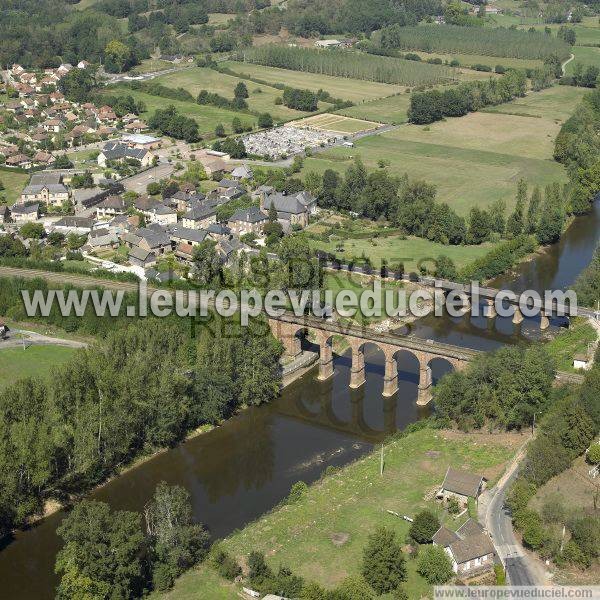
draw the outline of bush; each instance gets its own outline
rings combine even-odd
[[[506,585],[506,573],[503,567],[499,564],[495,564],[494,566],[494,570],[496,581],[496,585],[498,586],[502,586]]]
[[[507,68],[502,65],[496,65],[494,71],[498,74],[502,74],[506,73]]]
[[[587,453],[586,457],[588,462],[594,465],[600,464],[600,443],[596,443],[591,445]]]
[[[304,494],[308,491],[308,486],[304,481],[299,481],[294,483],[291,488],[290,493],[287,498],[287,503],[294,503],[300,500]]]
[[[232,581],[242,573],[242,569],[235,559],[222,549],[213,550],[212,563],[222,578]]]

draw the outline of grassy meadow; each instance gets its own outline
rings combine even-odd
[[[493,68],[497,65],[502,65],[508,68],[518,68],[522,69],[539,67],[543,64],[541,60],[531,59],[525,59],[491,56],[479,54],[469,54],[433,53],[429,53],[421,51],[412,52],[419,55],[424,60],[432,58],[440,58],[448,63],[454,59],[458,60],[463,68],[478,64],[487,65]]]
[[[555,181],[567,181],[563,167],[552,159],[553,145],[561,123],[572,111],[583,92],[572,87],[557,86],[498,107],[495,112],[472,113],[464,117],[444,120],[428,126],[404,125],[390,132],[357,140],[354,148],[333,148],[305,161],[303,175],[312,170],[321,173],[330,168],[343,173],[356,157],[360,157],[369,169],[377,169],[379,161],[386,161],[389,172],[396,175],[408,173],[411,178],[422,178],[438,187],[438,200],[449,203],[460,215],[467,215],[473,206],[487,207],[497,199],[504,199],[509,210],[514,206],[517,181],[523,177],[531,185],[544,186]],[[376,117],[365,113],[370,105],[365,104],[361,113],[354,110],[352,116]],[[521,112],[532,116],[520,116]],[[403,97],[394,97],[400,102]]]
[[[449,465],[482,473],[493,482],[500,476],[511,456],[524,440],[522,435],[505,434],[498,436],[440,431],[425,429],[390,441],[384,449],[385,468],[382,477],[379,472],[380,460],[379,449],[336,473],[326,476],[314,485],[295,503],[283,505],[223,541],[223,547],[241,562],[253,549],[265,552],[269,564],[275,569],[282,564],[291,568],[295,573],[328,587],[334,587],[347,576],[359,574],[363,551],[369,535],[380,525],[394,530],[402,542],[409,531],[409,523],[390,514],[386,510],[411,515],[426,507],[433,509],[448,526],[455,528],[462,522],[450,517],[434,502],[428,499],[441,482]],[[174,589],[161,597],[171,600],[191,600],[195,598],[236,598],[237,587],[221,579],[206,564],[197,569],[187,572],[177,581]],[[419,598],[431,594],[431,587],[416,572],[416,560],[407,559],[407,581],[403,586],[410,598]],[[347,534],[348,542],[334,544],[335,534]],[[392,594],[380,597],[391,600]]]
[[[55,368],[67,362],[77,350],[60,346],[31,346],[24,349],[20,347],[2,349],[0,341],[0,389],[4,388],[21,378],[30,377],[46,377],[52,374]]]
[[[574,60],[567,64],[565,70],[567,75],[571,75],[576,64],[579,63],[585,67],[590,66],[600,66],[600,47],[575,46],[573,49]],[[599,39],[597,43],[600,43]]]
[[[236,77],[220,73],[212,69],[196,67],[172,73],[158,77],[153,81],[171,88],[183,87],[195,97],[203,89],[233,99],[235,86],[242,80]],[[286,121],[300,117],[306,113],[275,104],[275,99],[282,96],[282,91],[272,87],[258,84],[248,81],[244,81],[248,88],[249,94],[247,101],[250,109],[259,112],[268,112],[276,119]],[[320,103],[320,109],[329,106],[325,103]]]
[[[229,61],[221,64],[237,73],[242,73],[272,83],[284,83],[289,86],[317,91],[322,89],[330,93],[332,97],[348,100],[356,103],[392,95],[404,90],[403,86],[387,84],[355,79],[329,76],[246,63]]]
[[[351,117],[385,123],[398,124],[406,122],[408,118],[407,113],[410,103],[410,94],[406,93],[401,93],[396,95],[385,98],[370,101],[348,108],[337,111],[341,114]]]

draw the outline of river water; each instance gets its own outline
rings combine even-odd
[[[402,429],[429,412],[416,406],[418,371],[417,360],[407,353],[399,353],[399,392],[391,399],[383,399],[383,354],[368,346],[365,355],[368,381],[358,390],[349,390],[350,355],[335,356],[335,376],[326,382],[318,382],[315,369],[284,390],[280,398],[270,405],[249,409],[209,433],[199,436],[138,466],[91,494],[92,498],[108,502],[116,509],[142,510],[160,481],[185,486],[191,495],[196,519],[207,525],[214,537],[222,537],[267,512],[287,495],[292,484],[299,480],[310,483],[318,479],[328,466],[341,466],[368,452],[391,432]],[[53,598],[57,579],[53,571],[54,560],[61,543],[54,530],[65,515],[60,511],[26,531],[4,540],[0,546],[0,597],[12,600],[44,600]],[[575,220],[558,244],[493,284],[520,291],[528,289],[542,290],[568,287],[589,262],[600,237],[600,203],[596,203],[593,213]],[[519,327],[507,319],[428,317],[413,324],[406,332],[421,337],[484,350],[539,337],[539,324],[527,318]],[[450,368],[444,361],[432,361],[434,382]]]

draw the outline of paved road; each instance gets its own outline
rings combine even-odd
[[[485,509],[484,520],[486,527],[492,538],[497,551],[505,567],[508,581],[513,586],[547,585],[547,577],[543,567],[528,556],[515,538],[510,510],[505,505],[507,492],[517,476],[520,463],[525,454],[525,447],[523,447],[506,474],[498,483],[493,491],[493,496],[491,490],[487,493],[491,495]]]

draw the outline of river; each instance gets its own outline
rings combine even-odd
[[[300,480],[310,483],[318,479],[328,466],[341,466],[368,452],[391,432],[402,429],[428,413],[416,406],[418,375],[418,361],[406,353],[401,353],[399,360],[399,391],[392,399],[383,399],[383,354],[369,347],[366,352],[367,382],[358,390],[349,390],[350,355],[336,356],[334,378],[319,383],[313,370],[285,389],[278,400],[267,406],[248,409],[212,431],[192,439],[141,464],[92,493],[91,498],[108,502],[116,509],[142,510],[160,481],[186,486],[191,495],[196,519],[207,525],[214,537],[222,537],[267,512],[287,495],[293,483]],[[62,511],[49,517],[27,531],[17,533],[0,547],[0,597],[12,600],[50,600],[57,582],[53,567],[60,542],[55,529],[65,515]],[[600,237],[600,202],[591,214],[575,219],[559,243],[493,284],[517,290],[563,288],[569,286],[589,262]],[[413,324],[407,332],[420,337],[486,350],[505,344],[539,337],[539,325],[529,318],[517,327],[508,319],[428,317]],[[449,368],[444,361],[433,361],[434,382]]]

